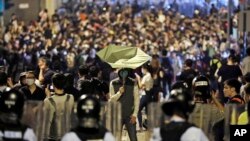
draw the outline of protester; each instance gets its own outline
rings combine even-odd
[[[79,98],[81,96],[79,91],[74,86],[74,78],[73,74],[69,73],[65,73],[67,74],[64,74],[65,78],[65,82],[64,91],[66,93],[71,94],[75,97],[74,98],[76,102]]]
[[[26,72],[22,72],[21,74],[20,72],[19,81],[19,82],[14,85],[13,88],[17,90],[18,90],[26,85]]]
[[[121,104],[122,116],[121,114],[122,120],[122,125],[125,125],[127,129],[129,137],[131,141],[137,141],[136,128],[136,120],[139,108],[139,91],[138,86],[135,80],[130,77],[132,72],[132,70],[128,69],[122,69],[118,71],[119,78],[113,79],[110,83],[110,101],[113,102],[120,102]]]
[[[77,89],[80,90],[81,88],[81,86],[82,82],[86,80],[87,79],[88,79],[89,68],[87,66],[81,65],[78,70],[79,80],[78,78],[77,85]]]
[[[242,80],[242,72],[239,66],[240,65],[235,65],[235,57],[234,55],[230,55],[227,60],[227,64],[223,65],[220,67],[215,75],[216,76],[217,76],[218,81],[220,84],[220,91],[219,96],[222,102],[226,102],[227,100],[223,94],[224,86],[224,82],[229,79],[234,79],[232,78]]]
[[[191,90],[192,86],[192,82],[195,77],[197,76],[197,72],[193,69],[193,60],[189,59],[188,59],[186,60],[185,61],[183,71],[181,73],[179,77],[179,80],[182,81],[186,82],[188,85],[188,89]]]
[[[141,95],[139,108],[138,115],[138,119],[140,130],[141,131],[143,131],[142,117],[142,113],[141,113],[144,107],[147,114],[147,108],[148,104],[152,101],[152,93],[153,83],[153,79],[150,72],[151,72],[151,68],[148,64],[144,64],[142,67],[142,72],[143,76],[141,79],[140,76],[137,74],[136,76],[140,91],[140,95]]]
[[[35,82],[36,78],[35,77],[35,73],[33,71],[29,71],[27,72],[26,73],[26,84],[27,86],[22,87],[20,90],[25,96],[27,100],[34,100],[43,101],[46,97],[45,91],[41,88],[36,85]]]
[[[10,90],[10,87],[8,87],[7,82],[8,81],[7,74],[5,72],[1,72],[0,70],[0,93],[2,93],[6,91]]]
[[[234,78],[230,79],[229,79],[224,82],[224,87],[223,92],[224,90],[224,96],[229,98],[227,103],[234,103],[241,104],[245,104],[245,102],[243,98],[241,97],[239,93],[240,93],[240,91],[241,83],[236,79],[232,79]]]
[[[47,85],[51,84],[51,78],[53,74],[53,72],[54,71],[50,70],[49,66],[49,62],[47,58],[43,57],[41,57],[40,59],[39,57],[38,64],[40,70],[39,71],[38,81],[39,79],[40,83],[41,84],[45,87],[47,87]]]

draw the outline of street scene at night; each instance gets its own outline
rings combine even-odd
[[[250,71],[250,0],[0,0],[0,141],[248,141],[250,137]]]

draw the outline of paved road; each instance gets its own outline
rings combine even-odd
[[[147,132],[145,131],[141,132],[137,132],[138,141],[149,141],[149,136]],[[126,130],[123,130],[122,136],[122,140],[120,141],[130,141],[128,134]]]

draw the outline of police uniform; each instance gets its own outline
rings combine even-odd
[[[10,141],[37,141],[37,139],[33,130],[34,129],[29,128],[25,126],[17,125],[15,127],[11,127],[7,126],[5,128],[5,125],[0,125],[0,140],[8,141],[12,140]]]
[[[66,134],[65,135],[62,139],[62,141],[87,141],[85,140],[92,141],[90,140],[97,141],[115,141],[115,139],[113,135],[105,129],[104,128],[99,130],[97,130],[97,129],[93,131],[94,132],[88,134],[81,131],[84,131],[84,129],[82,129],[79,127],[78,127],[74,129],[70,132]]]
[[[169,123],[164,123],[161,127],[153,129],[153,134],[151,138],[151,141],[208,141],[208,139],[204,133],[201,129],[192,124],[187,121],[189,115],[193,110],[195,106],[194,105],[192,96],[189,92],[187,84],[184,82],[177,82],[172,86],[172,90],[171,90],[169,99],[162,105],[162,109],[165,114],[170,117]]]
[[[185,121],[185,119],[178,117],[174,117],[170,120],[171,122],[162,127],[153,129],[153,133],[152,138],[151,137],[150,141],[190,141],[208,141],[208,139],[201,129],[196,127],[192,124],[189,123]]]
[[[115,139],[111,133],[105,128],[101,125],[99,123],[100,103],[97,98],[88,94],[89,95],[82,95],[79,100],[77,106],[77,116],[79,120],[79,125],[71,130],[71,131],[63,136],[62,141],[110,141],[115,141]]]
[[[12,89],[13,90],[7,91],[2,93],[0,99],[0,113],[1,111],[0,118],[0,141],[4,140],[5,141],[37,141],[37,139],[33,130],[25,125],[21,124],[20,121],[21,117],[22,117],[24,102],[25,101],[24,97],[21,93],[16,90]]]

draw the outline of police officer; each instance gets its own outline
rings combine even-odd
[[[211,87],[209,79],[204,75],[203,76],[202,74],[197,76],[193,79],[192,86],[192,93],[194,97],[195,107],[193,111],[190,115],[189,117],[189,121],[193,123],[198,127],[201,128],[211,141],[214,137],[212,130],[213,125],[224,117],[224,113],[214,104],[214,101],[212,101],[212,95],[211,94],[215,95],[215,90],[211,90]],[[214,96],[213,96],[214,99],[216,97]]]
[[[16,141],[24,141],[22,140],[29,141],[36,141],[37,139],[35,135],[33,130],[25,125],[21,124],[20,120],[22,116],[24,103],[24,97],[21,93],[16,90],[12,89],[12,90],[5,92],[3,92],[0,98],[0,140],[9,141],[7,140]]]
[[[170,119],[168,123],[165,123],[159,128],[154,129],[151,141],[191,141],[189,140],[196,141],[208,141],[208,139],[201,129],[192,124],[187,121],[188,118],[190,113],[192,112],[194,108],[194,104],[192,99],[192,95],[188,92],[188,87],[186,83],[182,82],[176,82],[172,87],[169,100],[165,102],[162,106],[163,111]]]
[[[79,100],[77,106],[77,114],[79,121],[79,125],[75,128],[73,129],[68,133],[63,136],[62,141],[79,141],[96,140],[111,141],[115,141],[115,139],[111,133],[105,128],[101,125],[99,123],[100,115],[100,104],[97,98],[94,97],[90,95],[82,95]]]
[[[193,80],[192,85],[192,90],[194,97],[195,102],[200,103],[209,103],[211,102],[210,85],[209,79],[204,75],[200,75],[196,76]]]

